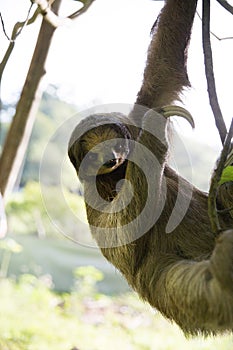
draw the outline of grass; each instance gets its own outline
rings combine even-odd
[[[74,278],[72,271],[78,266],[92,265],[103,272],[105,277],[104,280],[98,282],[98,289],[105,294],[117,294],[130,290],[127,284],[113,266],[103,257],[98,249],[93,249],[81,246],[66,239],[50,238],[39,239],[36,235],[13,235],[11,236],[22,248],[21,252],[11,254],[8,270],[8,276],[17,278],[24,273],[31,274],[38,276],[48,274],[52,276],[54,287],[55,290],[59,292],[69,292],[73,286]],[[0,248],[0,264],[3,260],[4,254],[4,250]]]
[[[8,279],[2,279],[0,283],[0,350],[109,350],[171,350],[175,349],[184,350],[232,350],[233,342],[232,336],[225,336],[213,338],[196,338],[187,340],[177,326],[170,323],[147,305],[140,301],[135,294],[129,293],[113,297],[98,293],[96,289],[96,281],[101,279],[101,274],[94,267],[78,268],[75,273],[76,282],[71,293],[56,294],[51,288],[52,282],[49,274],[40,278],[30,275],[23,275],[18,282]]]

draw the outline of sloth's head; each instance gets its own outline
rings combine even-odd
[[[130,150],[129,140],[131,136],[129,129],[122,121],[126,119],[123,115],[115,113],[109,113],[105,114],[96,114],[87,118],[78,125],[73,132],[70,140],[68,154],[71,161],[76,170],[79,177],[82,180],[86,178],[110,173],[115,171],[125,163],[129,154]]]

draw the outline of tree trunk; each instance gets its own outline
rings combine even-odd
[[[44,66],[55,29],[50,23],[43,19],[38,37],[37,42],[25,83],[19,101],[17,105],[15,114],[5,141],[0,159],[0,191],[3,197],[12,191],[27,149],[32,130],[42,93],[40,86],[40,82],[45,74],[45,70]],[[53,11],[57,13],[62,0],[55,0],[53,7]]]

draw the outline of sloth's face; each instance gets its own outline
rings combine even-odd
[[[129,139],[128,135],[124,135],[122,131],[114,127],[107,125],[103,125],[93,129],[84,134],[74,149],[73,153],[75,152],[74,158],[79,159],[77,172],[80,179],[87,177],[106,174],[114,171],[124,163],[129,153]]]
[[[106,141],[104,141],[89,150],[86,154],[81,165],[87,176],[91,176],[104,174],[109,173],[113,171],[117,168],[123,164],[127,156],[127,146],[122,139],[115,139]]]

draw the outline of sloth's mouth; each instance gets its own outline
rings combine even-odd
[[[110,159],[109,161],[105,162],[101,168],[100,169],[100,174],[109,173],[113,171],[119,167],[124,163],[125,159],[126,158],[121,157],[117,157],[117,158]]]
[[[116,158],[112,159],[103,164],[103,165],[100,169],[98,176],[107,176],[112,174],[115,178],[115,176],[120,178],[119,179],[125,178],[124,177],[127,164],[127,159],[123,158]]]
[[[101,197],[109,202],[113,201],[114,199],[119,193],[124,183],[125,182],[118,182],[121,180],[125,179],[127,164],[128,164],[128,160],[126,159],[122,159],[119,165],[111,166],[116,162],[114,161],[118,159],[113,159],[113,162],[108,161],[106,167],[104,168],[109,170],[104,172],[103,172],[97,176],[98,181],[96,182],[97,188],[101,188],[102,185],[107,183],[109,187],[108,186],[109,190],[108,195],[103,197],[103,193],[99,189],[98,191]],[[107,166],[110,166],[108,169]]]
[[[119,159],[112,159],[110,160],[105,163],[104,164],[103,166],[107,168],[111,168],[115,166],[116,164],[117,166],[118,160]]]

